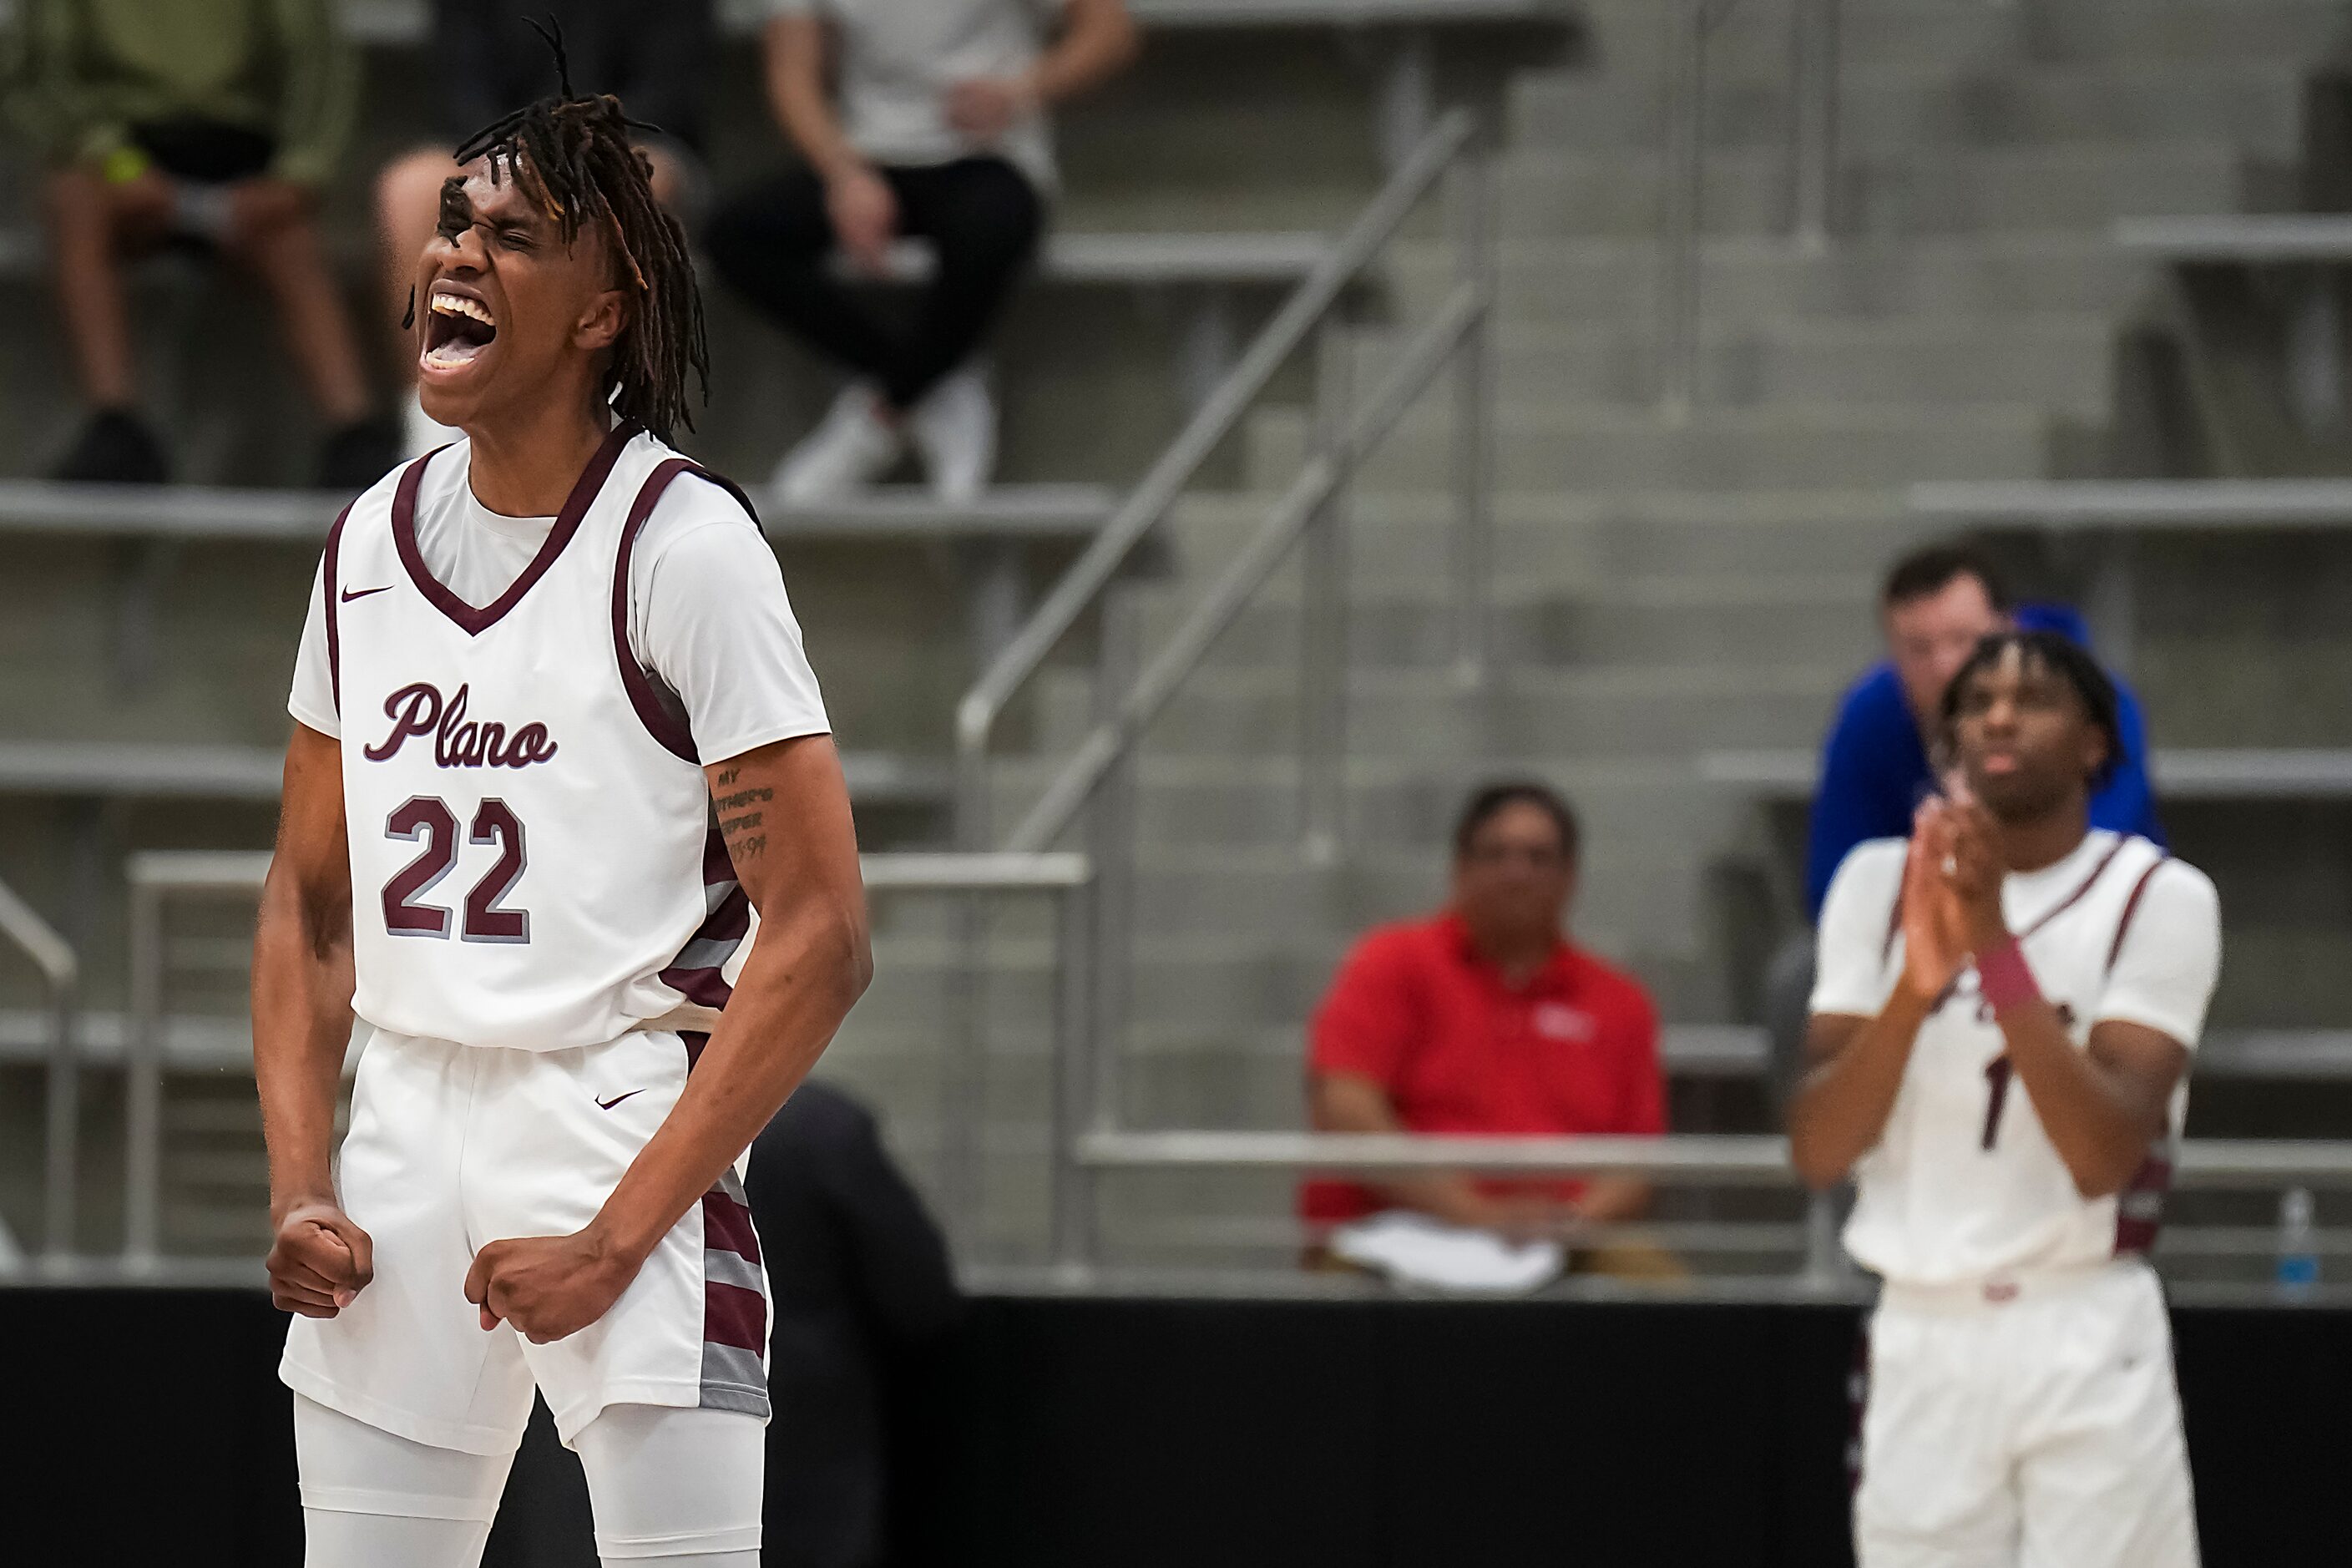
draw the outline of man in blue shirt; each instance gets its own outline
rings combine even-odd
[[[1881,595],[1881,621],[1890,655],[1849,689],[1825,742],[1811,813],[1806,870],[1808,913],[1815,919],[1836,868],[1854,846],[1870,838],[1907,836],[1916,804],[1935,787],[1927,739],[1948,679],[1984,635],[2008,626],[2053,630],[2087,647],[2084,625],[2073,609],[2053,605],[2011,606],[2005,586],[1990,562],[1966,544],[1944,543],[1916,550],[1894,564]],[[2091,825],[2164,841],[2148,782],[2145,728],[2137,698],[2117,682],[2124,754],[2111,779],[2091,802]]]

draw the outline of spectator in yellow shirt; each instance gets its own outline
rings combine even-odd
[[[62,479],[160,483],[170,476],[164,443],[139,411],[121,267],[125,259],[177,240],[215,250],[257,277],[275,300],[297,365],[329,429],[316,476],[323,487],[357,489],[381,475],[394,455],[391,431],[374,422],[353,326],[323,253],[316,216],[319,195],[343,150],[353,112],[357,62],[335,25],[331,0],[20,0],[19,45],[10,107],[48,161],[45,205],[58,300],[90,417],[56,473]]]

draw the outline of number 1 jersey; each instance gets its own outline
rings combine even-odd
[[[2186,1078],[2174,1095],[2166,1127],[2137,1177],[2121,1194],[2088,1200],[2079,1194],[2021,1084],[2012,1080],[2000,1032],[1969,966],[1920,1028],[1881,1141],[1855,1164],[1856,1204],[1845,1232],[1846,1248],[1860,1265],[1895,1282],[1942,1286],[2090,1266],[2152,1245],[2187,1101]],[[2056,865],[2005,879],[2003,909],[2042,993],[2057,1009],[2078,1049],[2099,1021],[2122,1020],[2151,1027],[2195,1049],[2219,966],[2218,899],[2205,875],[2142,839],[2097,829]],[[1898,904],[1907,841],[1889,838],[1860,844],[1840,867],[1822,906],[1812,1013],[1875,1016],[1893,992],[1905,963]]]
[[[603,1044],[651,1018],[724,1006],[755,918],[719,838],[708,784],[677,701],[641,668],[628,639],[630,557],[646,521],[669,485],[716,483],[650,435],[626,427],[614,431],[586,468],[536,556],[496,601],[476,608],[435,578],[417,543],[416,504],[429,468],[467,463],[464,442],[400,468],[354,502],[329,537],[320,593],[338,721],[351,864],[358,1016],[383,1030],[474,1046],[549,1051]]]

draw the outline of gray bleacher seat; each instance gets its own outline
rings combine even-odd
[[[196,798],[263,802],[278,798],[284,755],[277,748],[214,744],[52,741],[0,739],[0,794],[61,795],[92,798]],[[949,771],[945,763],[890,754],[853,752],[843,759],[853,798],[864,805],[934,808],[945,805],[950,795]]]
[[[2127,531],[2158,529],[2240,530],[2333,529],[2352,526],[2352,479],[2253,479],[2026,480],[1944,481],[1913,484],[1907,495],[1910,514],[1943,526],[2029,526],[2044,531]]]
[[[2322,261],[2352,261],[2352,215],[2319,214],[2221,214],[2208,216],[2136,217],[2119,220],[2114,231],[2116,241],[2122,248],[2178,262],[2236,262],[2252,264]]]
[[[1144,232],[1126,233],[1056,233],[1047,237],[1035,270],[1048,281],[1092,284],[1291,285],[1305,276],[1329,250],[1329,240],[1316,232]],[[934,259],[927,243],[908,239],[891,247],[886,277],[894,281],[916,281],[929,275]]]
[[[1939,530],[2021,529],[2089,538],[2090,583],[2086,606],[2101,657],[2119,671],[2130,672],[2136,646],[2137,573],[2132,536],[2161,531],[2197,531],[2252,535],[2352,527],[2352,479],[2257,479],[2011,480],[1925,482],[1912,485],[1906,502],[1911,518]]]
[[[89,486],[39,480],[0,480],[0,532],[67,533],[195,540],[279,540],[311,542],[322,540],[345,498],[326,492],[175,486]],[[809,542],[977,537],[1055,539],[1087,537],[1108,518],[1118,499],[1105,487],[1077,484],[999,486],[971,503],[945,504],[918,487],[882,487],[855,498],[814,508],[785,507],[761,488],[750,490],[771,539]]]
[[[1290,288],[1302,280],[1328,252],[1329,240],[1313,232],[1148,232],[1048,235],[1034,273],[1039,281],[1051,284],[1183,289],[1191,299],[1172,369],[1179,400],[1187,408],[1198,407],[1231,367],[1238,342],[1231,295],[1238,289]],[[883,279],[895,284],[920,281],[936,264],[929,246],[921,240],[903,240],[891,247]],[[855,277],[845,258],[834,263],[844,276]]]
[[[1433,70],[1427,37],[1436,29],[1563,23],[1578,15],[1577,0],[1126,0],[1130,13],[1146,30],[1230,30],[1327,28],[1359,34],[1376,29],[1388,36],[1376,134],[1383,160],[1391,168],[1429,127],[1434,108]],[[428,0],[344,0],[345,30],[363,44],[414,47],[427,37]],[[766,0],[717,0],[722,31],[740,37],[755,33],[772,12]]]
[[[2303,1082],[2352,1080],[2352,1030],[2311,1029],[2304,1030],[2240,1028],[2214,1031],[2200,1047],[2195,1071],[2204,1077]],[[1668,1026],[1660,1053],[1670,1073],[1685,1076],[1754,1077],[1763,1073],[1769,1047],[1762,1026]],[[27,1016],[27,1029],[39,1021]]]
[[[1130,233],[1058,233],[1048,236],[1034,273],[1038,281],[1060,286],[1181,289],[1194,294],[1174,373],[1186,406],[1195,405],[1232,362],[1235,334],[1228,294],[1238,288],[1287,288],[1300,281],[1326,254],[1329,241],[1318,233],[1293,231],[1146,231]],[[0,230],[0,276],[30,274],[43,264],[43,241],[36,229],[21,226]],[[905,240],[893,247],[885,279],[902,284],[926,277],[934,262],[927,244]]]
[[[2165,749],[2150,758],[2155,787],[2160,798],[2178,800],[2240,801],[2264,799],[2326,800],[2352,799],[2352,750]],[[1767,803],[1801,803],[1811,799],[1818,772],[1818,757],[1811,750],[1711,752],[1700,757],[1699,773],[1709,783],[1738,788]]]
[[[751,490],[769,538],[781,542],[974,542],[983,544],[965,574],[966,618],[971,645],[979,658],[991,658],[1019,621],[1026,585],[1021,552],[1025,544],[1083,542],[1110,516],[1118,498],[1106,487],[1078,483],[997,486],[970,503],[944,503],[919,486],[889,486],[820,507],[787,507],[762,488]],[[169,542],[281,541],[316,548],[345,500],[328,492],[172,487],[75,485],[39,480],[0,481],[0,535],[15,532],[142,539],[158,546]],[[150,577],[128,577],[118,634],[123,650],[151,646],[155,596]],[[125,650],[125,668],[136,665]]]
[[[1269,26],[1467,25],[1551,18],[1570,14],[1568,0],[1127,0],[1130,12],[1148,27],[1247,27]],[[413,45],[425,37],[428,0],[345,0],[345,27],[356,39],[378,45]],[[732,33],[754,30],[769,10],[762,0],[719,0],[722,26]]]
[[[2352,1080],[2352,1030],[2217,1030],[2201,1047],[2196,1071],[2203,1077],[2296,1082]],[[1661,1060],[1669,1076],[1683,1079],[1748,1079],[1763,1074],[1769,1050],[1760,1025],[1672,1025],[1664,1028]],[[236,1071],[250,1066],[250,1026],[245,1018],[218,1015],[175,1015],[163,1020],[163,1055],[169,1067],[188,1071]],[[53,1020],[44,1009],[0,1009],[0,1064],[35,1065],[47,1058]],[[120,1012],[83,1014],[77,1028],[83,1067],[108,1070],[122,1065],[129,1026]]]
[[[2284,384],[2285,399],[2307,434],[2332,430],[2341,424],[2352,401],[2344,362],[2342,314],[2337,272],[2352,259],[2352,214],[2217,214],[2207,216],[2128,218],[2117,222],[2113,237],[2120,248],[2177,266],[2258,268],[2284,273],[2291,302],[2285,314]]]

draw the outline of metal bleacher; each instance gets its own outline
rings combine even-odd
[[[963,582],[971,640],[983,653],[1020,613],[1023,547],[1084,541],[1108,515],[1116,498],[1103,486],[1055,484],[1000,487],[971,503],[950,505],[915,487],[892,487],[825,508],[789,508],[758,497],[768,535],[782,543],[968,542],[977,549]],[[0,482],[0,533],[132,540],[152,551],[189,543],[260,542],[317,547],[345,499],[330,493],[196,487],[102,487],[16,479]],[[149,798],[274,801],[281,757],[275,748],[231,745],[0,737],[0,794],[99,799]],[[908,756],[866,752],[844,758],[853,795],[864,805],[936,811],[949,804],[949,778],[944,765]],[[148,577],[128,578],[116,635],[128,646],[149,643],[154,595]]]
[[[274,748],[203,743],[51,741],[0,738],[0,795],[46,795],[98,798],[187,798],[225,801],[276,801],[279,791],[282,752]],[[889,754],[849,753],[843,762],[853,797],[864,805],[928,806],[946,804],[949,782],[946,766]]]
[[[2086,608],[2103,657],[2116,669],[2131,671],[2137,644],[2138,540],[2163,533],[2223,534],[2246,539],[2352,528],[2352,479],[2275,479],[1969,481],[1916,483],[1907,495],[1910,517],[1946,531],[2023,531],[2076,542],[2087,570]]]
[[[205,487],[112,487],[21,479],[0,481],[0,533],[52,533],[184,540],[320,542],[347,498],[328,492]],[[942,502],[916,487],[883,487],[864,495],[817,508],[789,507],[758,489],[751,492],[770,538],[782,542],[849,542],[977,536],[1053,540],[1087,537],[1108,517],[1116,499],[1107,488],[1080,483],[1001,486],[965,504]]]
[[[1340,26],[1463,25],[1542,19],[1562,16],[1571,8],[1562,0],[1129,0],[1129,9],[1147,28],[1248,28],[1266,26]],[[370,44],[412,44],[424,37],[427,17],[426,0],[350,0],[345,8],[346,26],[353,36]],[[768,12],[762,0],[719,0],[722,26],[738,33],[752,31]]]
[[[2271,285],[2285,297],[2279,369],[2288,406],[2307,436],[2339,429],[2352,403],[2347,396],[2340,271],[2352,258],[2352,215],[2313,213],[2194,215],[2126,219],[2117,223],[2113,238],[2120,250],[2181,268],[2232,268],[2263,272]]]

